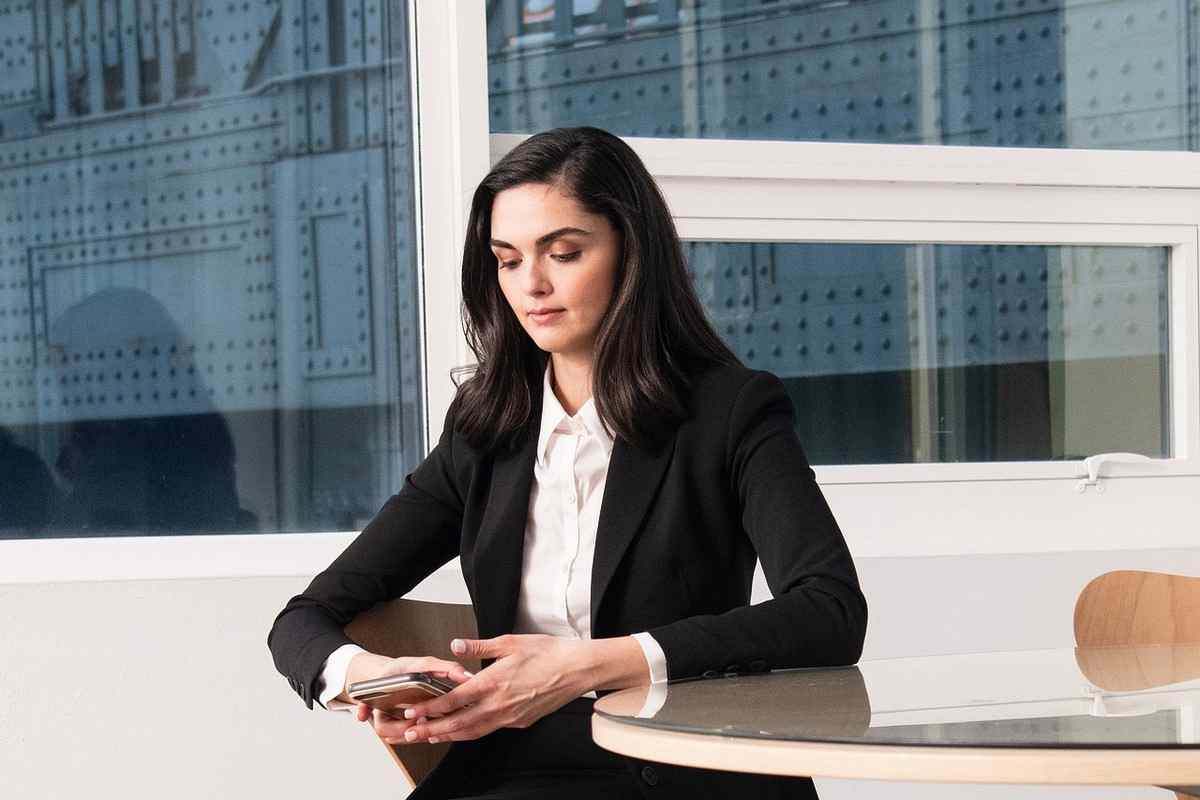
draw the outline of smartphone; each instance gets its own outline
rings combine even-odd
[[[351,700],[385,711],[409,707],[429,698],[439,696],[452,690],[457,684],[436,677],[428,673],[416,672],[382,677],[353,683],[348,686],[347,693]]]

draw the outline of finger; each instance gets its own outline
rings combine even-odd
[[[417,742],[458,741],[476,738],[501,727],[501,722],[491,711],[477,707],[473,707],[439,719],[427,719],[423,722],[419,721],[404,734],[407,742]]]
[[[482,640],[476,639],[453,639],[450,644],[452,652],[458,656],[468,658],[497,658],[510,652],[513,643],[510,636],[501,636],[495,638]]]
[[[445,716],[463,707],[474,704],[487,695],[489,688],[478,682],[468,681],[460,685],[451,691],[438,697],[416,704],[405,710],[404,715],[405,719],[413,719],[419,717]]]
[[[410,671],[416,671],[431,672],[440,675],[453,677],[467,673],[467,677],[471,676],[459,662],[432,657],[423,657],[412,662]]]
[[[394,736],[398,736],[402,737],[405,732],[414,725],[417,724],[417,720],[405,720],[393,718],[385,715],[373,721],[372,725],[376,733],[382,737]]]
[[[372,715],[372,709],[364,703],[355,703],[355,713],[358,721],[367,721]]]
[[[401,730],[391,731],[385,734],[380,734],[381,739],[388,744],[395,745],[407,744],[409,743],[405,735],[408,729],[415,725],[425,721],[425,717],[420,719],[411,721],[404,723],[405,727]]]
[[[446,672],[436,671],[431,671],[430,674],[440,678],[448,679],[457,684],[464,683],[475,675],[460,665],[455,670]]]

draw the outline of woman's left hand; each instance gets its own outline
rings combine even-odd
[[[404,734],[408,742],[469,740],[481,737],[502,727],[523,728],[595,687],[590,684],[595,642],[537,634],[519,634],[484,640],[453,640],[452,649],[456,656],[464,658],[495,658],[495,662],[446,694],[413,706],[405,711],[405,718],[419,721]]]

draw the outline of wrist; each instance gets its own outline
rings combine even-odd
[[[632,636],[590,640],[588,650],[588,684],[587,689],[592,690],[620,689],[649,683],[649,669],[642,648]]]
[[[343,696],[351,684],[357,682],[380,676],[391,659],[381,655],[365,651],[356,654],[349,663],[346,673],[345,685],[343,689]],[[338,699],[349,700],[347,696]]]

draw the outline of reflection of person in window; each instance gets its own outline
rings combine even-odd
[[[49,470],[35,452],[17,443],[9,431],[0,426],[0,538],[21,538],[36,537],[44,531],[50,518],[57,494],[57,489]]]
[[[223,417],[217,413],[113,420],[92,420],[73,423],[55,466],[70,488],[57,526],[63,533],[104,534],[148,533],[169,535],[202,532],[230,532],[254,528],[253,518],[239,507],[234,481],[232,439]]]
[[[638,765],[591,743],[588,693],[664,680],[856,661],[865,631],[866,607],[849,553],[794,433],[792,405],[776,376],[743,367],[712,330],[687,276],[680,244],[663,198],[640,160],[623,141],[593,128],[554,130],[525,140],[495,166],[475,193],[462,265],[466,332],[480,364],[454,400],[435,448],[348,549],[280,612],[269,638],[276,664],[308,703],[341,697],[348,681],[423,669],[449,676],[459,688],[413,708],[415,719],[399,720],[358,708],[388,742],[451,740],[456,745],[412,797],[640,797],[640,779],[667,797],[793,797],[814,795],[811,781]],[[455,662],[420,657],[389,659],[357,649],[341,629],[358,612],[408,591],[434,569],[459,554],[482,638],[458,643],[455,653],[485,659],[486,669],[471,677]],[[774,599],[748,607],[755,556],[761,559]]]
[[[254,530],[254,515],[240,508],[236,492],[234,443],[226,419],[212,407],[202,386],[197,388],[189,412],[149,417],[86,419],[71,422],[55,465],[69,492],[52,527],[63,535],[133,534],[176,534]],[[174,346],[182,352],[183,335],[160,302],[142,290],[112,287],[95,293],[68,308],[54,323],[51,336],[54,346],[67,354],[141,342],[156,342],[164,349]],[[177,367],[180,374],[190,374],[188,362]]]

